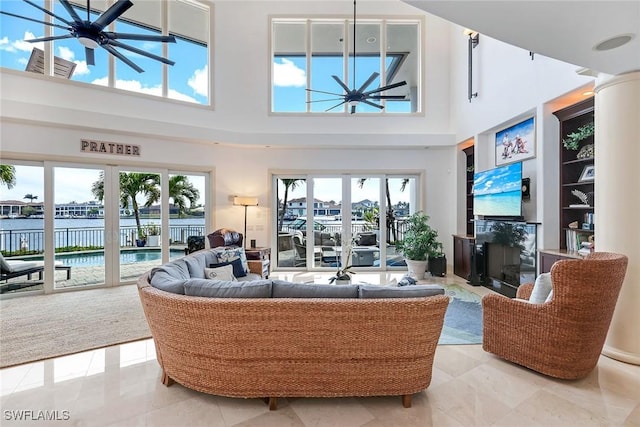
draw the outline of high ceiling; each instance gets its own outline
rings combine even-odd
[[[579,1],[575,0],[537,1],[518,0],[514,1],[452,1],[404,0],[404,2],[437,16],[485,35],[545,56],[560,60],[599,72],[614,75],[640,69],[640,0],[606,1]],[[622,35],[632,36],[631,41],[617,48],[605,51],[599,51],[593,48],[603,41]]]

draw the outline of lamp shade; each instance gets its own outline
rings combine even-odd
[[[258,204],[258,198],[256,197],[245,197],[235,196],[233,202],[234,205],[247,206],[257,206]]]

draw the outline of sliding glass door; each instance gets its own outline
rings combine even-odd
[[[104,186],[104,169],[83,167],[57,167],[53,168],[54,184],[54,268],[55,274],[54,289],[105,284],[106,271],[105,252],[105,222],[103,204],[97,199],[102,199]]]
[[[304,175],[274,175],[273,180],[275,191],[274,227],[277,231],[274,236],[277,242],[277,268],[291,268],[329,270],[348,262],[356,269],[383,269],[404,268],[404,259],[396,252],[395,243],[401,239],[406,218],[418,209],[418,175],[358,174],[323,174]]]
[[[111,166],[48,162],[7,161],[3,159],[0,187],[0,249],[4,258],[25,267],[24,274],[14,274],[3,267],[3,276],[8,278],[0,285],[0,294],[33,291],[47,292],[101,286],[110,286],[133,282],[147,270],[168,260],[184,255],[190,237],[204,237],[206,233],[207,206],[206,201],[210,182],[208,172],[186,172],[163,169],[123,168]]]

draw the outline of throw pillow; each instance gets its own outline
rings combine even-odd
[[[540,304],[545,303],[552,289],[551,273],[542,273],[536,278],[532,292],[530,297],[529,302],[533,304]]]
[[[229,265],[232,266],[233,272],[234,277],[238,278],[239,277],[243,277],[247,275],[247,270],[246,272],[244,268],[241,259],[237,258],[232,261],[226,262],[220,262],[208,265],[210,268],[214,268],[221,267]]]
[[[238,281],[233,274],[233,267],[229,263],[229,265],[214,267],[216,268],[205,268],[204,273],[205,279],[213,280],[232,281]]]
[[[248,264],[244,248],[230,247],[219,247],[214,249],[214,253],[218,264],[220,263],[231,262],[237,259],[240,259],[244,272],[243,276],[247,274],[249,271]],[[236,274],[236,277],[243,277],[241,276]]]

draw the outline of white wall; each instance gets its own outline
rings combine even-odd
[[[558,165],[559,143],[558,122],[552,112],[579,101],[575,96],[565,96],[593,83],[593,77],[577,75],[576,70],[581,67],[538,55],[531,59],[529,52],[480,34],[479,44],[473,51],[473,92],[478,92],[478,97],[468,100],[468,37],[463,35],[463,28],[453,24],[451,31],[452,51],[451,55],[452,87],[451,112],[456,141],[460,142],[475,137],[475,168],[479,171],[495,167],[495,133],[527,117],[536,116],[536,158],[523,161],[523,177],[531,178],[531,200],[523,203],[524,220],[541,223],[538,229],[538,247],[558,248],[558,214],[559,210],[558,189]],[[458,215],[464,215],[464,203],[458,202],[457,209]],[[458,173],[462,175],[462,163],[458,162]],[[458,186],[458,191],[464,191],[462,181]]]
[[[228,196],[248,193],[254,188],[261,193],[260,221],[266,220],[268,169],[301,169],[424,170],[427,211],[449,250],[449,235],[461,231],[456,217],[464,216],[464,204],[455,195],[465,191],[458,176],[463,173],[455,144],[471,137],[476,139],[476,170],[493,167],[493,133],[514,119],[530,113],[537,114],[537,157],[525,164],[525,173],[532,178],[532,201],[526,205],[526,219],[557,225],[557,156],[558,139],[553,137],[553,117],[547,103],[562,108],[556,98],[593,80],[575,73],[576,66],[536,55],[533,62],[526,51],[480,35],[480,45],[474,50],[475,66],[474,89],[480,93],[470,104],[467,99],[467,40],[461,28],[398,1],[365,1],[358,5],[359,15],[383,17],[424,16],[426,53],[423,62],[426,81],[423,90],[424,114],[379,117],[362,115],[310,116],[272,115],[268,114],[269,66],[269,17],[274,16],[352,16],[352,1],[329,1],[281,2],[271,1],[215,2],[214,9],[212,74],[215,109],[10,70],[0,69],[0,112],[3,121],[1,157],[55,158],[78,162],[93,158],[79,153],[79,138],[135,143],[143,146],[142,164],[182,169],[215,170],[216,217],[211,226],[242,226],[236,207],[231,207]],[[127,159],[96,157],[94,161],[127,163]],[[257,239],[263,243],[269,235],[267,227]],[[558,236],[552,230],[543,235]]]
[[[131,93],[75,82],[4,69],[0,72],[3,117],[110,130],[135,134],[165,136],[183,140],[255,145],[310,147],[333,145],[338,146],[388,146],[391,140],[395,146],[449,145],[453,143],[449,121],[449,23],[398,1],[366,1],[358,5],[358,16],[392,18],[396,17],[425,18],[423,32],[426,48],[423,64],[426,80],[422,95],[426,100],[423,113],[411,115],[391,115],[381,120],[379,115],[317,115],[313,116],[269,115],[270,64],[270,17],[291,16],[295,17],[352,16],[353,2],[343,1],[321,1],[287,2],[269,1],[215,2],[213,9],[213,58],[211,62],[214,107],[210,108]]]
[[[411,172],[423,174],[425,185],[418,197],[423,203],[421,207],[431,218],[431,225],[438,230],[448,256],[452,261],[452,244],[450,236],[454,231],[456,218],[451,214],[455,196],[455,147],[407,149],[295,149],[255,147],[239,147],[193,143],[176,140],[150,138],[109,132],[4,121],[1,122],[2,154],[3,161],[22,159],[76,162],[103,165],[107,164],[200,171],[211,171],[214,188],[212,204],[209,208],[215,212],[208,227],[209,232],[223,226],[243,230],[243,208],[231,204],[234,195],[255,196],[259,197],[259,206],[248,208],[248,233],[260,246],[269,244],[271,213],[270,175],[272,171],[301,171],[356,173]],[[139,144],[142,156],[136,158],[80,152],[80,138],[119,143]]]

